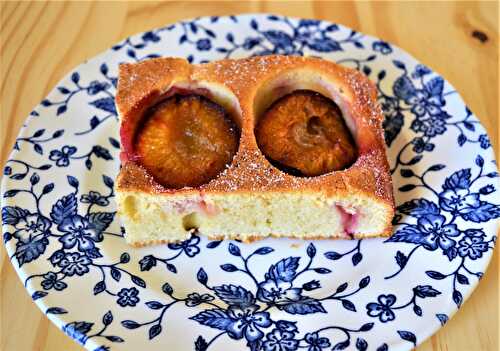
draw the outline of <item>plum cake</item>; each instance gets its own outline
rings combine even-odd
[[[275,55],[235,60],[228,59],[204,64],[191,64],[181,58],[157,58],[137,63],[120,65],[116,103],[120,115],[121,167],[115,186],[118,212],[126,231],[126,242],[135,246],[185,240],[195,231],[214,239],[237,239],[251,241],[271,236],[306,239],[337,238],[346,239],[385,236],[391,235],[394,203],[392,186],[383,137],[381,108],[377,105],[377,89],[362,73],[322,59]]]

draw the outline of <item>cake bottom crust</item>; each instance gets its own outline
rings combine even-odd
[[[332,236],[327,234],[323,234],[307,236],[307,235],[300,238],[302,240],[357,240],[369,238],[386,238],[392,236],[392,225],[384,232],[372,235],[368,234],[355,234],[351,237],[348,238],[344,237]],[[299,239],[292,234],[288,235],[277,235],[272,233],[265,237],[258,235],[251,235],[247,236],[243,239],[239,238],[238,234],[229,236],[225,235],[206,235],[209,241],[228,240],[238,240],[247,244],[268,238],[277,238]],[[154,239],[156,240],[137,242],[130,242],[129,245],[136,248],[140,248],[148,246],[167,244],[172,243],[172,241],[165,239]],[[200,234],[196,231],[193,231],[191,235],[196,234]]]

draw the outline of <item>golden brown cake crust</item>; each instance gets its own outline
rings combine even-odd
[[[171,58],[158,58],[134,64],[121,64],[116,101],[121,116],[122,166],[117,183],[117,190],[140,192],[167,196],[173,194],[243,192],[285,192],[292,191],[309,192],[321,190],[330,194],[361,194],[375,199],[394,209],[394,203],[391,180],[381,125],[383,119],[381,111],[376,102],[377,88],[362,74],[355,70],[343,67],[322,59],[288,56],[266,56],[237,60],[228,59],[206,64],[190,65],[185,59]],[[167,189],[159,184],[138,164],[133,151],[133,134],[145,110],[164,97],[183,89],[176,86],[196,85],[201,82],[223,86],[234,94],[239,103],[241,128],[241,136],[239,148],[229,167],[208,183],[196,188]],[[314,177],[296,177],[285,173],[272,166],[258,148],[254,134],[256,122],[254,101],[258,92],[266,82],[293,71],[308,72],[320,75],[325,82],[335,85],[340,93],[341,108],[348,111],[355,125],[353,136],[358,148],[358,157],[354,164],[345,170],[332,172]],[[210,92],[199,89],[200,94],[210,98]]]
[[[173,242],[170,240],[162,239],[160,240],[153,240],[149,241],[137,242],[130,243],[131,246],[138,248],[154,245],[167,244]],[[236,234],[230,239],[235,240],[240,240],[245,243],[250,243],[264,239],[261,235],[247,235],[243,238],[241,238]],[[310,235],[302,236],[300,240],[331,240],[332,236],[329,234],[325,234],[323,235]],[[384,237],[386,238],[392,236],[392,225],[390,225],[381,233],[377,233],[375,237]],[[276,238],[284,238],[297,239],[294,235],[279,235],[271,234],[267,237]],[[210,240],[223,240],[227,237],[224,235],[209,235],[206,237]],[[353,235],[352,239],[362,239],[368,237],[365,235]],[[332,239],[345,239],[345,237],[338,236]]]

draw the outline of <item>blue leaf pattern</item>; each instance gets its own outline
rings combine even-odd
[[[276,265],[272,265],[269,269],[268,273],[266,274],[266,278],[285,281],[286,282],[292,281],[295,276],[296,271],[298,267],[298,261],[301,259],[298,257],[289,257],[279,261]]]
[[[255,299],[251,292],[248,291],[243,288],[244,287],[232,285],[221,285],[223,286],[214,287],[214,292],[218,297],[229,305],[233,305],[237,306],[241,308],[245,308],[249,306],[254,304]]]

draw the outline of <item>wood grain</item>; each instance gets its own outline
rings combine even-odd
[[[271,12],[293,16],[319,18],[343,24],[362,32],[380,37],[401,47],[446,77],[456,88],[489,132],[495,150],[499,155],[498,79],[498,2],[266,2],[262,1],[242,2],[211,2],[90,2],[2,2],[0,10],[0,62],[1,92],[0,138],[0,163],[4,164],[20,127],[30,111],[68,71],[83,61],[106,49],[127,36],[182,19],[203,15],[219,15],[249,12]],[[0,325],[0,350],[14,350],[67,351],[82,349],[48,321],[32,302],[19,281],[1,244],[0,253]],[[419,347],[418,351],[465,350],[498,350],[498,253],[494,253],[493,260],[480,285],[458,314],[442,329]],[[484,32],[489,39],[484,43],[470,35],[475,29]]]

